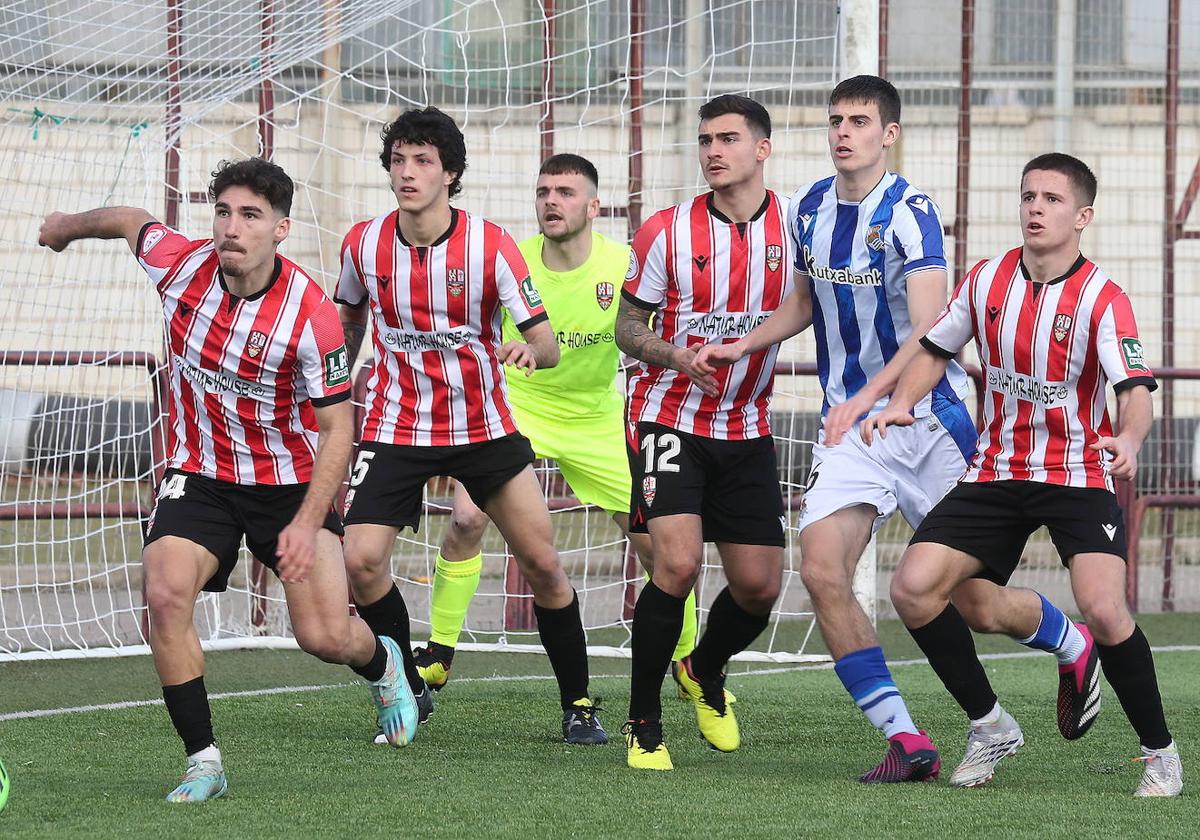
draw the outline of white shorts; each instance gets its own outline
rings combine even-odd
[[[799,530],[842,509],[859,504],[868,504],[878,510],[872,532],[879,529],[890,515],[898,509],[911,527],[916,528],[930,510],[956,483],[965,472],[968,463],[957,443],[934,415],[918,418],[913,426],[888,428],[886,439],[877,437],[869,448],[862,440],[857,427],[852,428],[837,447],[825,447],[823,429],[813,449],[813,463],[806,485],[797,526]]]

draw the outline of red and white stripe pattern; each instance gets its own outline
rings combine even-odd
[[[731,343],[749,332],[780,306],[792,287],[792,258],[786,224],[786,206],[769,190],[763,208],[750,222],[740,225],[713,214],[710,192],[653,215],[636,234],[623,295],[635,304],[655,313],[654,328],[663,339],[678,346],[696,347],[712,342]],[[771,434],[769,414],[777,346],[750,355],[715,374],[721,391],[714,397],[705,396],[683,373],[641,363],[629,381],[629,422],[655,422],[698,436],[730,440],[751,439]]]
[[[310,481],[319,434],[314,405],[331,404],[349,398],[350,380],[338,311],[317,284],[292,262],[277,256],[276,277],[264,292],[247,300],[233,296],[224,289],[212,240],[193,241],[162,224],[152,222],[141,233],[137,256],[162,298],[169,357],[170,393],[168,467],[242,485],[287,485]]]
[[[455,208],[450,234],[427,248],[408,247],[397,235],[398,211],[356,224],[345,237],[336,301],[357,306],[369,297],[374,326],[374,361],[369,383],[362,440],[399,445],[433,446],[469,444],[498,438],[517,431],[508,403],[504,375],[495,353],[501,342],[502,307],[506,308],[522,330],[547,318],[516,243],[501,227]]]
[[[1111,436],[1113,428],[1107,408],[1106,384],[1157,386],[1144,359],[1130,302],[1124,292],[1096,265],[1081,257],[1065,277],[1037,288],[1025,275],[1019,248],[975,266],[960,283],[945,311],[926,335],[925,343],[952,355],[975,338],[985,377],[984,426],[977,453],[963,481],[1028,480],[1070,486],[1114,489],[1107,467],[1110,455],[1087,448],[1101,436]]]

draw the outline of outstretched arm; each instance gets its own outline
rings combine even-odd
[[[648,312],[622,297],[616,323],[616,341],[618,348],[629,356],[654,366],[676,370],[686,374],[703,393],[713,397],[719,393],[716,380],[710,375],[695,367],[696,349],[677,346],[663,339],[649,327]]]
[[[131,207],[96,208],[76,214],[53,212],[44,219],[39,231],[38,244],[60,252],[76,240],[89,238],[108,239],[125,239],[131,251],[136,252],[140,232],[146,224],[155,220],[145,209]]]
[[[696,368],[706,374],[711,374],[718,368],[731,365],[748,355],[779,343],[801,332],[812,324],[812,305],[807,275],[797,272],[795,276],[794,289],[776,310],[761,324],[739,340],[726,344],[708,344],[697,352]]]

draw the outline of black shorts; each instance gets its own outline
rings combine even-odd
[[[639,422],[628,448],[631,474],[631,527],[634,532],[645,533],[648,519],[675,514],[696,514],[701,517],[704,541],[751,545],[784,546],[785,519],[773,437],[767,436],[746,440],[721,440],[692,435],[660,424]]]
[[[219,563],[218,572],[203,585],[203,591],[220,592],[227,590],[229,576],[236,565],[243,536],[252,555],[270,569],[275,570],[278,535],[289,524],[300,507],[308,488],[307,484],[277,485],[240,485],[168,468],[159,486],[145,541],[145,546],[164,536],[181,537],[204,547],[216,557]],[[322,527],[340,536],[344,533],[341,522],[332,508],[327,514]]]
[[[424,486],[432,477],[449,476],[462,483],[476,505],[483,509],[493,493],[534,462],[534,454],[528,439],[519,433],[488,441],[452,446],[413,446],[368,442],[359,444],[345,505],[345,524],[376,524],[417,530],[421,519]]]
[[[930,512],[916,530],[910,544],[926,542],[942,544],[969,554],[982,562],[986,568],[979,576],[1004,585],[1017,568],[1029,536],[1042,525],[1046,526],[1064,566],[1078,553],[1106,553],[1126,559],[1126,531],[1122,512],[1114,494],[1102,488],[1080,488],[1029,481],[999,481],[957,484]]]

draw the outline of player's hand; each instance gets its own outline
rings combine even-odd
[[[316,556],[316,539],[319,528],[293,520],[279,535],[276,553],[278,559],[276,570],[281,581],[285,583],[300,583],[305,581],[315,562]]]
[[[696,364],[697,352],[696,348],[688,348],[680,347],[675,350],[672,357],[674,369],[686,374],[699,389],[707,396],[714,397],[718,395],[720,391],[717,381],[711,374],[699,368]]]
[[[1096,451],[1106,450],[1113,456],[1113,460],[1109,463],[1109,473],[1116,480],[1132,480],[1137,474],[1137,447],[1118,435],[1117,437],[1101,437],[1094,443],[1089,445],[1089,449]]]
[[[880,439],[886,439],[886,428],[890,426],[910,426],[915,423],[915,419],[911,412],[897,407],[893,407],[890,403],[882,411],[862,421],[860,433],[862,440],[868,445],[872,445],[874,433],[878,431]]]
[[[727,344],[720,343],[714,344],[707,344],[699,348],[695,355],[694,366],[696,370],[704,374],[713,374],[716,369],[729,366],[739,361],[744,355],[739,342],[732,342]]]
[[[45,217],[39,230],[38,245],[51,248],[55,252],[62,252],[73,240],[70,234],[68,218],[70,214],[54,212]]]
[[[824,422],[824,445],[831,447],[838,445],[849,430],[874,406],[874,401],[861,390],[847,401],[831,407]]]
[[[516,367],[524,370],[527,377],[531,375],[537,368],[536,357],[532,346],[522,341],[510,341],[501,345],[496,352],[497,358],[501,363]]]

